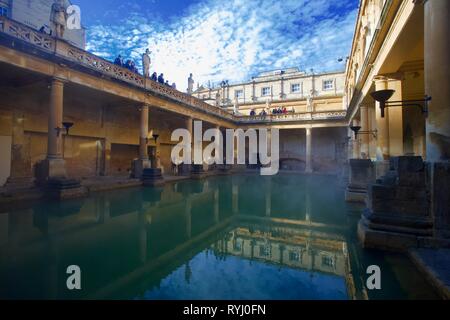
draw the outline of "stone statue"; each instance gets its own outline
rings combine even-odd
[[[63,0],[55,0],[52,6],[51,16],[50,20],[53,24],[55,30],[56,36],[56,37],[61,38],[63,38],[66,26],[67,18],[65,1]]]
[[[221,96],[220,95],[220,90],[218,90],[216,94],[215,100],[216,106],[217,107],[221,106],[220,105]]]
[[[188,79],[188,87],[187,92],[188,94],[192,94],[193,93],[194,83],[193,74],[191,73],[189,78]]]
[[[312,112],[313,110],[313,102],[314,94],[314,90],[312,90],[311,89],[310,94],[307,98],[307,111]]]
[[[151,52],[149,49],[146,49],[146,52],[142,55],[143,73],[146,78],[149,78],[150,76],[150,72],[151,60],[150,56]]]

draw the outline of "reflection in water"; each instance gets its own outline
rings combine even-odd
[[[97,194],[87,199],[56,203],[41,202],[25,210],[16,210],[0,214],[0,298],[84,299],[101,298],[126,299],[318,299],[403,298],[433,297],[433,293],[419,280],[409,281],[416,276],[414,270],[404,257],[362,251],[356,240],[354,227],[359,214],[353,215],[344,202],[342,193],[331,177],[285,176],[273,177],[247,176],[219,177],[201,181],[185,181],[167,185],[163,188],[140,188]],[[375,293],[364,290],[365,270],[369,264],[379,264],[383,271],[383,291]],[[79,265],[82,271],[82,290],[70,292],[66,287],[66,268],[70,265]],[[406,272],[412,276],[407,282],[397,276]],[[414,283],[413,291],[406,282]]]

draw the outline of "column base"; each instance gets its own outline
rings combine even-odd
[[[51,199],[62,200],[80,198],[84,197],[88,195],[87,189],[81,185],[78,180],[63,178],[49,178],[46,185],[46,196]]]
[[[35,172],[38,185],[45,185],[50,178],[54,178],[65,179],[67,176],[65,165],[65,160],[61,159],[46,159],[36,164],[36,172]]]
[[[371,160],[365,159],[350,159],[349,162],[350,171],[349,178],[349,184],[346,190],[345,196],[345,200],[351,202],[360,202],[365,203],[367,198],[368,190],[369,185],[375,182],[374,172],[373,168],[373,164]]]
[[[147,168],[143,170],[143,176],[142,174],[143,184],[145,186],[151,186],[149,187],[161,186],[165,184],[164,178],[163,178],[162,174],[162,170],[158,168]]]
[[[151,168],[151,163],[149,159],[137,159],[132,162],[132,172],[131,174],[132,178],[138,179],[142,179],[143,175],[145,169],[150,168]]]

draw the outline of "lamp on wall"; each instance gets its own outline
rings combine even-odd
[[[64,122],[62,123],[64,127],[66,130],[66,134],[69,135],[69,131],[74,125],[74,123],[72,122]]]
[[[152,135],[155,141],[156,144],[157,142],[157,138],[158,140],[159,136],[158,134],[154,134]]]
[[[74,123],[70,122],[63,122],[62,124],[64,128],[66,131],[66,135],[69,135],[70,127],[71,129],[74,125]],[[58,137],[60,137],[61,131],[64,129],[60,127],[56,127],[58,128],[55,128],[57,136]]]
[[[400,107],[413,106],[421,108],[423,114],[428,115],[428,103],[432,98],[426,95],[424,100],[408,100],[396,101],[386,102],[391,98],[395,92],[395,90],[391,90],[381,90],[370,93],[374,100],[380,103],[381,117],[384,118],[385,116],[385,108],[392,107]]]
[[[377,130],[371,131],[359,131],[361,130],[361,126],[350,126],[350,129],[354,132],[355,136],[355,141],[357,138],[358,134],[372,134],[374,138],[377,138]]]

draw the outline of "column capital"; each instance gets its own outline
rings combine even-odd
[[[63,85],[68,82],[66,79],[59,77],[52,77],[49,81],[50,84],[53,85]]]
[[[386,76],[382,75],[376,75],[375,77],[374,75],[373,82],[377,83],[375,82],[387,82],[389,80]]]

